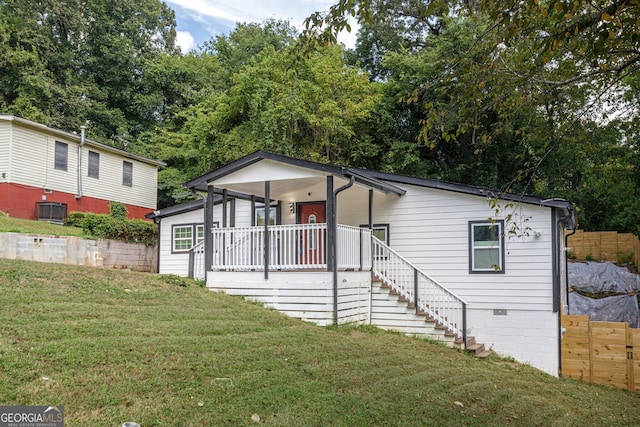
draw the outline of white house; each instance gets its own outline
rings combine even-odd
[[[100,213],[109,213],[109,201],[125,203],[130,218],[141,218],[157,205],[157,169],[164,163],[137,155],[84,138],[84,130],[79,129],[79,134],[69,133],[11,115],[0,115],[0,211],[18,218],[63,220],[66,212],[76,211]]]
[[[290,315],[322,325],[351,322],[368,323],[417,335],[431,336],[450,343],[481,349],[474,339],[498,353],[532,365],[554,375],[560,375],[560,313],[566,304],[566,262],[564,230],[575,228],[574,207],[566,201],[511,194],[500,194],[484,188],[310,162],[265,152],[256,152],[186,183],[187,188],[208,193],[205,201],[155,212],[161,228],[160,272],[188,274],[189,251],[196,246],[204,261],[201,273],[194,254],[190,265],[195,275],[205,276],[208,288],[251,297]]]

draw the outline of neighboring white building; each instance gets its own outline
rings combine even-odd
[[[0,115],[0,211],[15,217],[30,219],[46,219],[51,213],[52,219],[59,219],[61,210],[101,213],[109,213],[109,201],[125,203],[130,218],[142,218],[157,206],[157,169],[164,163],[127,152],[83,137],[80,129],[74,134],[51,128],[41,124],[9,115]]]
[[[556,376],[560,371],[560,314],[566,303],[566,262],[564,230],[576,227],[572,205],[566,201],[511,194],[500,194],[484,188],[310,162],[264,152],[256,152],[186,183],[187,188],[207,193],[209,202],[170,208],[155,213],[161,227],[160,272],[187,275],[189,260],[180,225],[194,224],[203,240],[207,287],[257,299],[283,312],[321,325],[350,322],[369,323],[418,335],[433,335],[445,341],[471,344],[470,335],[499,354],[533,365]],[[271,208],[265,212],[264,201],[269,199]]]

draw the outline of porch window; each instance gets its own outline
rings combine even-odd
[[[265,207],[255,207],[255,226],[265,226]],[[277,225],[276,217],[277,219],[277,207],[273,206],[269,206],[269,225]]]
[[[195,245],[203,241],[205,236],[204,231],[205,229],[203,224],[182,224],[172,226],[172,253],[187,252]],[[212,225],[217,228],[217,222]]]
[[[503,221],[471,221],[469,224],[469,255],[470,273],[504,273],[504,266],[505,256],[504,252]]]

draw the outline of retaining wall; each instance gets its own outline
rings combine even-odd
[[[141,244],[124,243],[119,241],[103,239],[93,240],[72,236],[65,236],[57,237],[37,235],[30,235],[8,232],[10,233],[0,233],[0,258],[46,262],[97,267],[129,269],[134,271],[157,272],[157,247],[152,247]]]

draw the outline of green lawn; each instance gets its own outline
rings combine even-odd
[[[136,421],[143,426],[189,426],[252,425],[257,414],[260,424],[301,426],[438,425],[501,425],[615,426],[640,424],[640,394],[554,378],[527,366],[493,356],[483,360],[433,343],[369,328],[319,328],[234,297],[209,292],[193,282],[170,276],[17,261],[0,260],[0,405],[65,405],[66,426],[118,426],[127,421]]]
[[[13,232],[27,234],[54,235],[77,236],[81,236],[83,232],[81,228],[52,224],[48,222],[22,219],[10,217],[0,213],[0,232]]]

